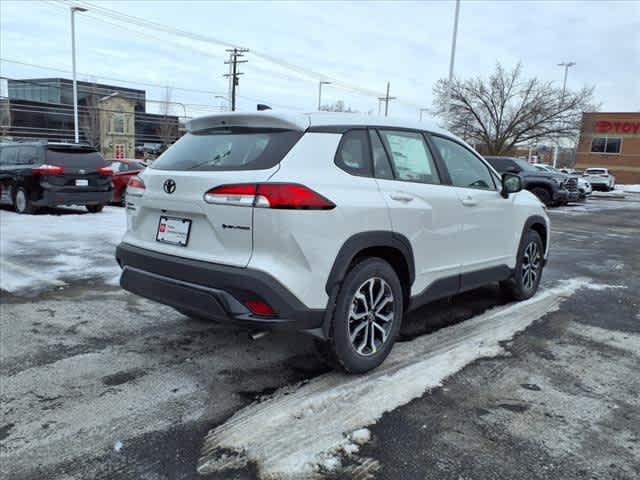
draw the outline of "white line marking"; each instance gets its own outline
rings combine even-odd
[[[257,463],[260,479],[288,479],[315,478],[325,468],[340,469],[341,457],[351,451],[349,434],[378,420],[382,415],[424,394],[427,390],[441,385],[443,380],[478,358],[495,356],[504,353],[501,342],[508,340],[544,315],[557,310],[562,302],[580,288],[604,289],[609,286],[595,284],[591,278],[565,280],[560,286],[541,291],[530,300],[495,308],[464,322],[395,346],[393,352],[378,369],[364,376],[349,376],[335,372],[326,374],[305,383],[283,388],[267,399],[236,412],[228,421],[209,432],[205,440],[199,463],[198,472],[205,474],[243,467],[250,461]]]

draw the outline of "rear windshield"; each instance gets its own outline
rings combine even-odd
[[[279,163],[301,137],[304,132],[276,129],[256,129],[235,127],[237,128],[218,128],[196,133],[187,133],[156,160],[150,168],[161,170],[182,170],[205,171],[269,169]]]
[[[585,172],[585,173],[590,174],[605,174],[606,172],[606,170],[602,169],[587,169]]]
[[[100,153],[93,151],[69,149],[47,149],[46,156],[46,163],[52,165],[61,166],[69,168],[86,169],[96,169],[105,166],[106,162]]]

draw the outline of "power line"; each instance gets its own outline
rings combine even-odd
[[[101,15],[141,27],[159,30],[164,32],[194,40],[226,47],[242,49],[239,45],[209,36],[191,32],[152,21],[130,15],[114,10],[103,7],[84,1],[77,1],[73,2],[64,3],[68,5],[73,5],[82,6]],[[279,66],[316,80],[331,81],[334,85],[344,89],[376,97],[380,96],[380,92],[360,87],[328,76],[320,73],[291,63],[255,49],[251,49],[252,55]],[[415,106],[412,102],[411,105]]]

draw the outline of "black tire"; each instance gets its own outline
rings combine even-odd
[[[530,191],[535,195],[536,195],[543,204],[548,207],[552,207],[552,196],[549,190],[545,188],[541,187],[535,187]]]
[[[33,214],[36,210],[31,201],[29,193],[27,189],[23,186],[19,186],[12,194],[12,200],[14,209],[17,213],[22,214]]]
[[[329,341],[317,342],[316,347],[321,360],[348,373],[363,373],[378,367],[390,353],[401,325],[403,314],[403,291],[397,274],[387,262],[379,258],[369,258],[359,263],[348,272],[339,291],[332,319]],[[370,287],[374,291],[368,295],[362,292],[370,292]],[[353,317],[366,315],[360,318]]]
[[[544,265],[544,246],[539,234],[533,230],[529,230],[523,236],[521,240],[518,252],[516,267],[512,278],[501,283],[500,285],[504,292],[513,299],[518,301],[525,300],[532,297],[536,293],[542,276]]]
[[[85,207],[89,213],[98,213],[102,211],[105,205],[99,204],[96,205],[86,205]]]

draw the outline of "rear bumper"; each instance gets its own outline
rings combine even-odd
[[[251,269],[226,266],[168,255],[122,243],[116,248],[116,258],[123,270],[119,284],[126,290],[144,297],[175,308],[185,313],[214,320],[225,321],[260,327],[280,327],[303,331],[307,330],[316,332],[323,323],[325,311],[308,308],[273,277],[263,272]],[[275,311],[277,316],[269,317],[254,315],[242,304],[243,300],[256,298],[264,299]]]
[[[80,205],[103,204],[108,204],[111,200],[113,194],[112,190],[104,191],[80,191],[76,192],[60,191],[43,189],[41,198],[32,203],[37,206],[44,206],[53,207],[59,205]]]

